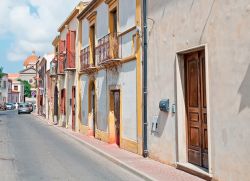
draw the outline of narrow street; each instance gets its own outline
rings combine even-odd
[[[120,180],[133,181],[140,180],[139,178],[90,150],[71,138],[65,135],[61,132],[46,124],[38,120],[32,115],[18,115],[16,111],[0,111],[0,175],[1,181],[22,180],[32,180],[30,181],[39,180],[85,180],[112,180],[116,181]]]

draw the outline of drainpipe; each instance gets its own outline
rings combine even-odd
[[[143,119],[144,117],[143,124],[143,156],[146,157],[148,156],[147,138],[147,0],[143,0],[143,37]]]

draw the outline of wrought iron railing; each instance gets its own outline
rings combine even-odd
[[[82,71],[90,67],[90,51],[89,46],[81,50],[80,55],[80,63],[81,67],[80,67]]]
[[[116,33],[111,33],[98,40],[98,47],[97,45],[95,52],[96,50],[96,60],[98,64],[100,64],[108,60],[113,59],[119,59],[119,41],[118,34]]]

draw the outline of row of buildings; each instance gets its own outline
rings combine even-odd
[[[223,1],[205,0],[201,1],[185,0],[174,1],[158,0],[94,0],[79,3],[58,29],[58,34],[52,42],[55,52],[42,58],[37,63],[37,112],[60,125],[111,144],[116,144],[121,148],[156,160],[199,175],[207,179],[234,181],[235,180],[248,180],[250,167],[248,155],[250,148],[248,138],[250,134],[250,128],[248,123],[250,119],[250,21],[250,1],[240,0],[236,3],[232,1]]]
[[[0,80],[0,104],[8,102],[10,99],[11,101],[12,86],[12,82],[9,78],[8,80],[8,76],[7,74],[3,74],[3,76]]]
[[[36,56],[34,51],[33,53],[32,51],[32,55],[26,58],[23,63],[23,69],[18,73],[4,73],[4,75],[0,80],[0,103],[13,103],[30,102],[35,103],[36,101],[36,62],[38,61],[39,57]],[[27,81],[31,86],[31,96],[29,97],[25,96],[25,92],[24,83],[21,81]]]

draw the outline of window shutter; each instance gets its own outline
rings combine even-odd
[[[66,65],[67,63],[67,68],[70,68],[70,64],[71,60],[70,55],[70,32],[68,32],[66,36],[66,44],[67,58],[67,62]]]
[[[59,45],[59,63],[58,61],[59,65],[58,68],[59,66],[59,73],[63,73],[64,69],[63,63],[64,59],[64,54],[63,53],[65,50],[65,41],[64,40],[60,40]]]
[[[72,68],[75,68],[75,50],[76,36],[76,31],[70,31],[70,50],[71,64]]]

